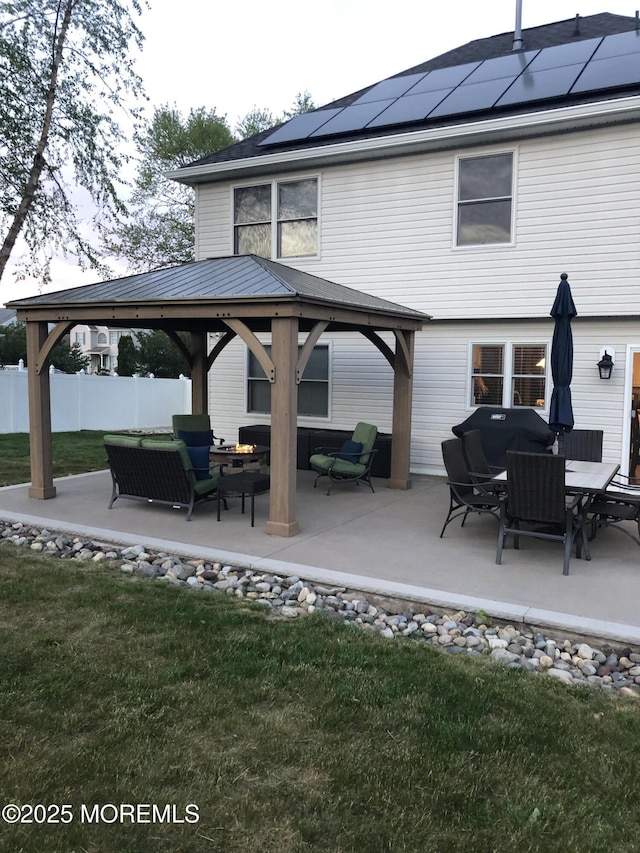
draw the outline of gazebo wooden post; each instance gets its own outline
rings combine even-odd
[[[51,414],[50,399],[50,379],[47,365],[41,363],[41,352],[48,335],[48,322],[26,322],[30,444],[31,482],[28,496],[41,500],[54,498],[57,490],[53,484]]]
[[[196,331],[191,333],[191,346],[192,366],[191,371],[192,393],[192,414],[208,414],[208,387],[207,332]]]
[[[292,536],[299,532],[299,524],[295,517],[296,505],[297,400],[298,392],[296,369],[298,358],[298,321],[296,317],[277,317],[272,319],[272,346],[271,355],[275,371],[275,379],[271,388],[271,446],[270,463],[271,469],[270,514],[265,529],[265,533],[286,537]]]
[[[415,331],[396,331],[396,352],[394,362],[394,384],[392,430],[391,465],[390,477],[388,487],[394,489],[411,489],[410,468],[410,452],[414,349]]]

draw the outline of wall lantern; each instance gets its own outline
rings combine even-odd
[[[597,364],[600,378],[608,380],[611,376],[614,363],[613,359],[606,349],[601,355],[600,361]]]

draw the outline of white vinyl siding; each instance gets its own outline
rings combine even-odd
[[[434,318],[416,337],[413,401],[411,468],[418,473],[443,473],[440,442],[452,435],[451,428],[472,412],[469,391],[469,349],[472,342],[550,343],[554,324],[549,314],[562,273],[567,271],[579,317],[574,320],[574,378],[571,386],[576,427],[605,429],[604,454],[607,461],[624,463],[625,358],[628,344],[640,345],[637,296],[640,291],[640,155],[636,126],[629,125],[521,140],[515,147],[514,188],[516,226],[515,245],[454,248],[456,158],[505,151],[505,146],[495,145],[329,167],[319,173],[322,254],[316,258],[291,259],[293,267],[428,313]],[[382,432],[390,432],[394,376],[385,359],[362,335],[322,335],[332,343],[331,428],[350,429],[361,418],[375,424]],[[244,348],[232,343],[211,370],[212,423],[222,423],[221,435],[233,440],[244,423],[268,423],[268,416],[246,416]],[[197,257],[232,255],[231,181],[198,187]],[[616,365],[610,382],[599,380],[596,366],[602,346],[616,348]],[[273,173],[251,181],[255,183],[282,179]],[[553,387],[548,377],[546,407]]]
[[[505,246],[453,249],[456,152],[444,152],[323,169],[320,192],[322,258],[291,259],[295,267],[424,311],[438,319],[546,317],[562,272],[567,272],[582,314],[601,315],[610,313],[612,299],[619,314],[635,314],[635,300],[640,284],[640,149],[635,126],[625,126],[523,141],[518,144],[514,178],[517,230],[516,248],[505,252]],[[227,183],[199,187],[198,257],[224,256],[232,253],[232,216]],[[464,153],[501,152],[505,148],[496,146]]]

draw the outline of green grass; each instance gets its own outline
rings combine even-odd
[[[103,442],[104,430],[54,433],[52,439],[53,476],[58,477],[98,470],[108,467]],[[29,482],[31,480],[29,435],[26,433],[0,434],[0,486]]]
[[[406,641],[389,641],[318,616],[273,622],[248,604],[217,594],[187,592],[157,582],[121,576],[117,570],[84,566],[33,555],[5,544],[0,547],[0,789],[5,803],[71,803],[77,820],[68,825],[1,826],[0,851],[135,853],[174,851],[328,851],[543,851],[629,851],[637,848],[639,834],[637,753],[640,746],[640,702],[599,691],[576,687]],[[174,804],[180,817],[190,802],[199,805],[198,824],[82,824],[79,817],[82,804]]]

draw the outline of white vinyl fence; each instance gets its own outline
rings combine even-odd
[[[52,373],[50,377],[52,430],[56,432],[86,430],[111,430],[171,428],[171,415],[191,412],[191,379],[171,379],[58,374]],[[27,374],[26,370],[0,370],[0,434],[29,432]]]

